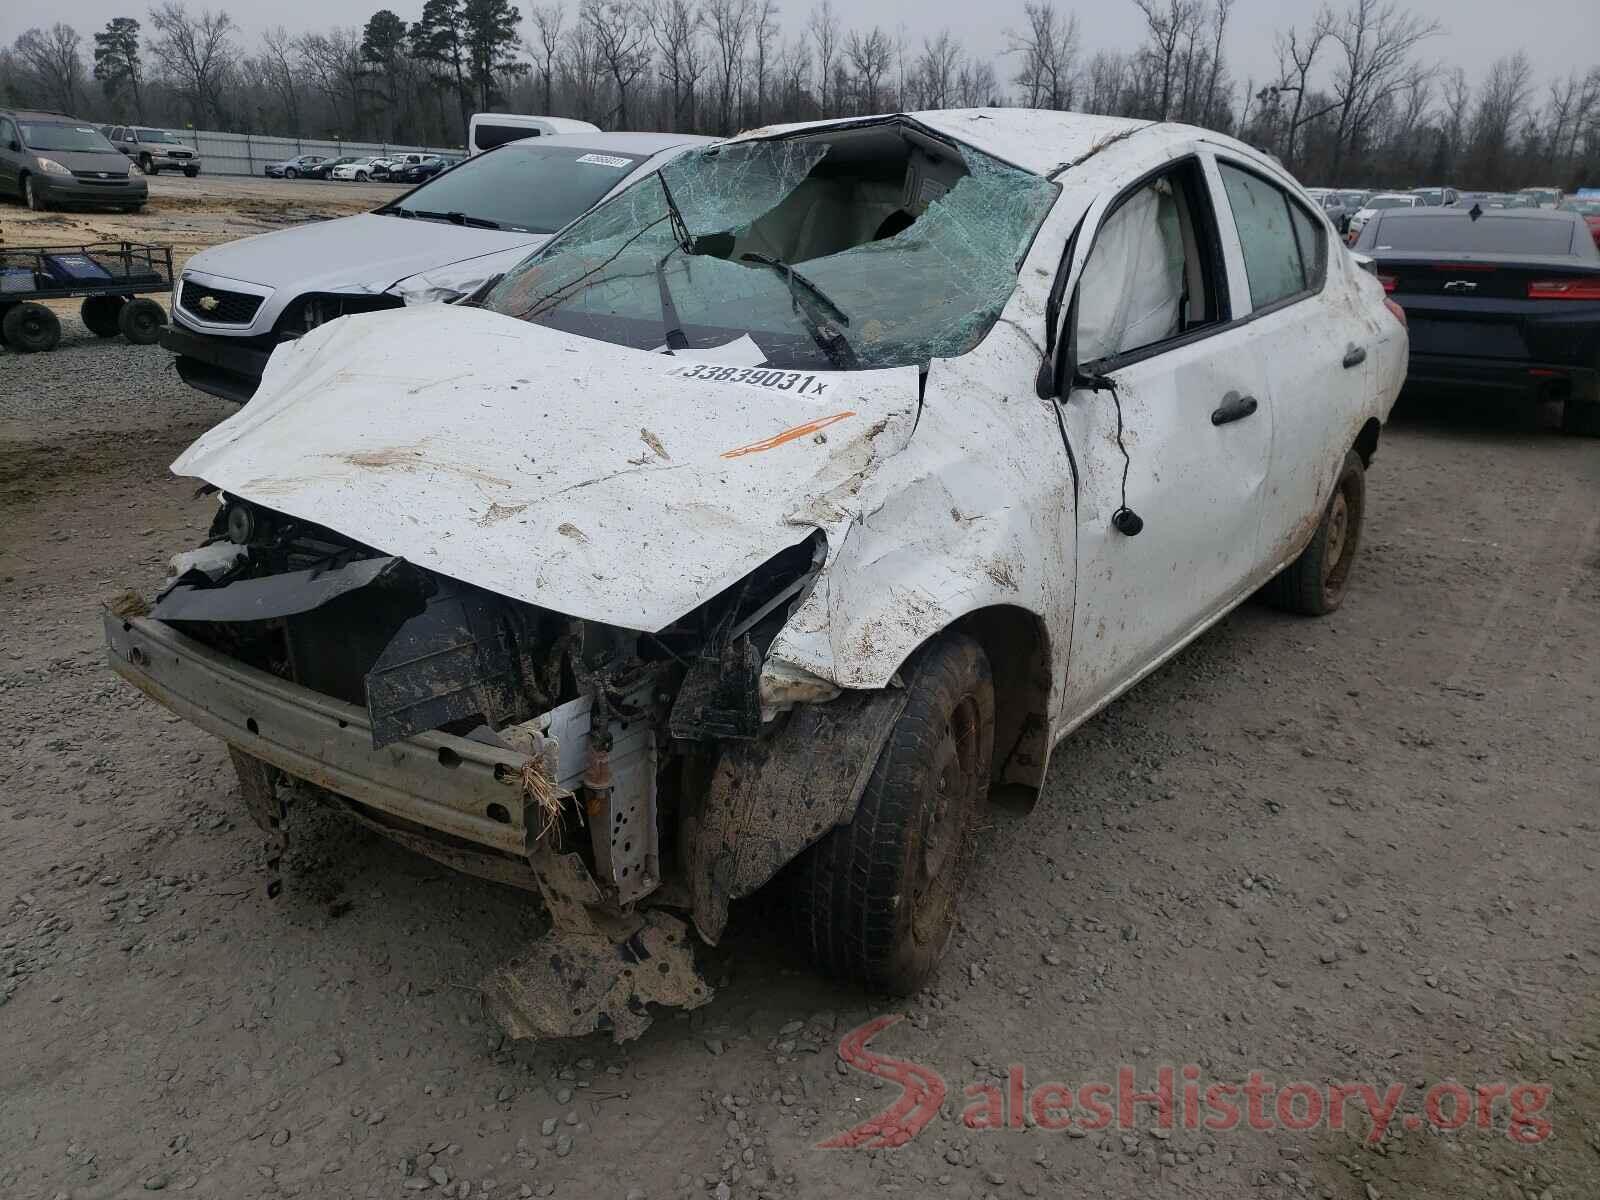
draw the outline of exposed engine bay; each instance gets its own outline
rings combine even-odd
[[[540,765],[524,783],[542,805],[537,837],[557,849],[585,848],[597,881],[615,888],[621,904],[634,902],[662,885],[657,817],[671,815],[683,771],[708,769],[702,760],[719,739],[755,739],[761,728],[759,677],[763,653],[823,563],[825,546],[820,534],[787,550],[665,630],[643,634],[564,616],[426,571],[323,528],[223,495],[205,546],[174,558],[175,577],[150,614],[230,657],[333,698],[368,708],[374,750],[425,731],[441,731],[527,754]]]

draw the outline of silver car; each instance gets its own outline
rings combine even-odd
[[[144,175],[154,175],[163,170],[181,170],[185,176],[193,178],[200,174],[202,161],[196,148],[184,142],[175,134],[165,130],[148,127],[128,126],[110,126],[106,135],[113,145],[132,160]]]
[[[188,260],[173,308],[174,323],[162,343],[177,354],[179,375],[199,390],[241,403],[252,396],[275,346],[340,316],[460,297],[521,261],[584,210],[688,147],[712,140],[683,134],[595,133],[527,139],[495,148],[411,190],[373,212],[271,232],[205,250]]]

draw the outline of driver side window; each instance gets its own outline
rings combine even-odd
[[[1221,274],[1216,263],[1214,229],[1197,163],[1191,160],[1143,183],[1120,199],[1102,223],[1077,285],[1076,359],[1083,364],[1117,359],[1159,347],[1224,319],[1217,284]]]

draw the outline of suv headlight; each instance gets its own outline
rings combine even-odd
[[[40,170],[48,174],[71,176],[72,171],[53,159],[39,156],[36,160]]]

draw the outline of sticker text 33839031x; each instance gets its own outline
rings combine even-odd
[[[720,382],[728,382],[775,389],[807,396],[823,396],[829,384],[813,374],[768,368],[736,367],[707,363],[695,363],[672,367],[667,374]]]

